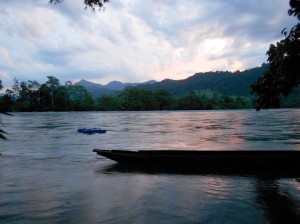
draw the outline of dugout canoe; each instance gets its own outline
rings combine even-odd
[[[136,151],[126,150],[112,150],[94,149],[93,151],[102,156],[115,161],[121,164],[145,166],[166,167],[184,167],[227,168],[225,169],[234,168],[232,169],[243,168],[261,169],[274,170],[279,169],[286,170],[300,170],[300,151],[289,151],[279,150],[247,151],[212,151],[204,150],[206,151],[183,150],[140,150]]]

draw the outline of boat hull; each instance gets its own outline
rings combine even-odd
[[[138,151],[108,150],[94,149],[93,151],[100,155],[115,161],[121,164],[145,166],[166,167],[185,167],[203,168],[246,169],[251,168],[251,169],[280,170],[289,170],[294,171],[299,169],[300,161],[300,151],[197,151],[175,150],[152,150]]]

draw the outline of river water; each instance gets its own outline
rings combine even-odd
[[[257,174],[183,173],[120,168],[115,162],[101,157],[92,152],[93,148],[132,150],[155,149],[222,150],[300,150],[300,110],[292,109],[256,112],[252,110],[220,111],[151,112],[116,112],[20,113],[16,113],[12,116],[0,115],[10,140],[0,142],[0,152],[4,155],[0,159],[0,223],[272,223],[281,222],[294,223],[300,221],[300,183],[297,177],[262,176]],[[76,131],[80,127],[99,127],[107,129],[107,134],[82,135]]]

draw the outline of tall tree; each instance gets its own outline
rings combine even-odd
[[[35,80],[28,80],[28,89],[30,90],[31,100],[31,101],[35,101],[36,98],[38,102],[39,105],[40,103],[40,97],[41,99],[40,92],[40,87],[41,85]]]
[[[281,96],[288,96],[294,88],[300,84],[300,23],[298,22],[295,26],[293,26],[289,32],[285,28],[281,33],[286,37],[280,41],[276,43],[276,45],[271,44],[269,49],[267,52],[268,58],[269,64],[270,62],[269,68],[256,82],[251,85],[252,90],[258,97],[254,102],[257,110],[263,109],[276,108],[280,108],[280,100]],[[300,0],[290,0],[290,8],[288,12],[289,16],[295,16],[300,21]]]
[[[73,85],[69,85],[68,88],[68,98],[71,109],[71,110],[80,111],[90,110],[93,109],[94,104],[93,99],[89,92],[82,86]]]
[[[19,86],[19,82],[16,77],[13,79],[13,83],[12,88],[13,92],[15,95],[15,96],[19,95],[20,87]]]
[[[48,80],[47,79],[46,85],[50,88],[51,98],[51,104],[53,109],[54,103],[54,93],[59,86],[60,85],[59,81],[60,80],[53,76],[47,76]]]

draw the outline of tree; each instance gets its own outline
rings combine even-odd
[[[47,76],[48,80],[47,79],[46,85],[50,88],[51,98],[51,104],[53,108],[54,105],[54,93],[59,86],[60,85],[59,83],[59,79],[55,78],[57,77],[51,76]]]
[[[157,105],[157,109],[159,110],[163,110],[168,109],[171,107],[173,100],[173,99],[170,93],[163,89],[160,89],[155,92],[154,93],[154,98]]]
[[[80,111],[84,111],[93,109],[94,104],[93,99],[89,92],[82,86],[73,85],[69,85],[68,88],[68,99],[71,109],[70,107],[71,110]]]
[[[195,91],[189,91],[188,93],[181,97],[177,99],[177,103],[178,109],[183,110],[197,110],[202,109],[201,106],[201,104],[199,96],[196,95]]]
[[[31,111],[36,111],[41,109],[41,93],[40,89],[41,85],[35,80],[28,80],[27,83],[28,97],[30,105],[28,109]]]
[[[16,96],[20,95],[19,94],[20,89],[19,84],[19,82],[16,77],[13,79],[13,84],[12,88],[13,92],[15,95]]]
[[[16,101],[15,100],[14,110],[21,111],[26,111],[30,110],[30,104],[31,100],[30,95],[30,91],[28,87],[27,82],[23,82],[23,80],[20,84],[19,91],[19,95]]]
[[[4,130],[0,129],[0,139],[6,139],[6,136],[3,134],[7,134],[6,133]],[[0,90],[4,89],[3,88],[2,84],[2,80],[0,80]],[[2,125],[1,121],[0,120],[0,125]],[[2,96],[0,100],[2,101]],[[2,110],[1,113],[3,113]],[[1,102],[0,104],[1,106]]]
[[[33,101],[37,100],[40,105],[40,87],[41,85],[35,80],[28,80],[28,88],[30,92],[31,97],[31,101]]]
[[[101,96],[96,100],[97,105],[97,109],[98,109],[102,111],[117,111],[122,109],[121,103],[119,98],[115,96],[105,94]]]
[[[289,32],[285,29],[281,31],[285,38],[278,42],[275,45],[271,44],[269,49],[267,52],[269,64],[269,69],[251,86],[252,92],[256,94],[259,97],[254,102],[256,110],[274,108],[279,108],[281,103],[280,99],[282,96],[287,97],[300,83],[300,23],[294,25]],[[300,21],[300,0],[290,0],[290,8],[288,12],[289,16],[294,16]]]
[[[140,88],[136,87],[126,87],[121,93],[119,96],[122,105],[122,109],[124,110],[133,111],[151,110],[153,109],[155,104],[153,94],[151,91],[144,90]]]
[[[97,9],[95,8],[102,9],[104,8],[105,3],[109,2],[109,0],[84,0],[84,3],[87,9],[88,7],[90,8],[94,11]],[[64,0],[50,0],[50,3],[55,4],[60,3]]]

